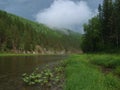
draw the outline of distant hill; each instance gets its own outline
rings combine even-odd
[[[40,24],[36,22],[31,21],[6,12],[4,11],[0,11],[0,52],[9,52],[24,53],[36,53],[34,52],[41,53],[55,53],[62,52],[60,53],[71,52],[79,52],[80,48],[81,34],[68,30],[65,32],[61,30],[55,30],[48,27],[46,25]]]

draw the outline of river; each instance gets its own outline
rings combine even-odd
[[[32,87],[23,85],[23,83],[21,77],[23,73],[29,73],[33,71],[36,67],[41,67],[41,68],[45,65],[47,64],[54,63],[61,60],[66,58],[66,56],[56,55],[44,55],[40,56],[41,55],[37,56],[1,56],[0,59],[0,90],[40,90],[40,88],[38,87],[33,87],[35,86]]]

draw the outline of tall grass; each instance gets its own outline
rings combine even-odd
[[[90,63],[89,62],[90,57],[93,57],[93,55],[75,55],[69,58],[68,63],[65,71],[66,79],[64,90],[120,90],[120,80],[116,77],[111,74],[108,74],[106,75],[101,72],[96,68],[98,67],[96,67]]]
[[[118,55],[95,55],[90,58],[90,62],[93,64],[98,65],[102,67],[111,69],[112,73],[116,74],[120,76],[120,56]]]
[[[90,61],[94,64],[103,66],[107,68],[117,68],[115,67],[120,66],[120,56],[116,55],[94,55],[90,58],[91,60]]]

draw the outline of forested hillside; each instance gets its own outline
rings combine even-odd
[[[83,37],[82,47],[85,52],[120,52],[120,0],[104,0],[102,5],[99,5],[98,9],[99,13],[98,15],[94,17],[90,20],[89,20],[88,24],[86,24],[84,25],[84,29],[85,33]]]
[[[0,52],[15,52],[19,53],[26,52],[34,52],[43,53],[49,51],[55,51],[53,52],[62,51],[68,52],[72,51],[76,51],[80,50],[80,39],[81,35],[77,33],[73,32],[69,30],[67,30],[67,33],[61,32],[63,31],[55,30],[51,29],[46,26],[42,24],[39,24],[35,22],[30,21],[20,17],[10,14],[4,11],[0,11]]]

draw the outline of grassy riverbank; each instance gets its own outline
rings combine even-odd
[[[120,90],[120,79],[119,77],[115,75],[115,73],[113,69],[107,73],[102,72],[102,64],[103,66],[105,62],[106,63],[109,60],[114,61],[114,59],[116,59],[116,64],[113,65],[115,66],[117,64],[118,66],[116,68],[120,67],[120,65],[118,65],[117,62],[120,62],[120,56],[114,55],[96,55],[90,54],[92,55],[74,55],[69,58],[67,66],[65,70],[66,79],[65,86],[64,90]],[[99,63],[102,62],[99,66],[97,63]],[[113,61],[111,64],[114,63]]]

